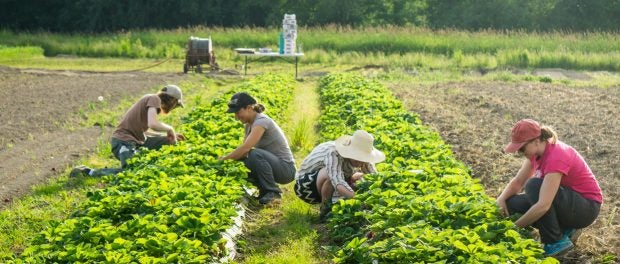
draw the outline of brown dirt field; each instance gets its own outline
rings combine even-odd
[[[584,157],[595,174],[604,193],[604,202],[599,216],[593,225],[585,229],[578,242],[575,249],[560,259],[564,263],[588,263],[597,262],[605,253],[612,253],[620,257],[620,217],[618,211],[620,204],[620,162],[620,106],[620,87],[605,89],[595,87],[579,88],[550,84],[524,83],[473,82],[471,83],[451,83],[426,86],[413,84],[392,84],[391,87],[396,95],[403,99],[408,109],[419,114],[424,123],[436,129],[447,143],[452,144],[455,155],[471,167],[473,177],[480,179],[485,186],[489,195],[496,197],[519,168],[521,160],[511,155],[503,154],[503,148],[509,141],[511,127],[518,120],[524,118],[532,118],[555,129],[561,140],[576,148]]]
[[[91,154],[97,145],[98,140],[104,131],[112,131],[111,127],[101,128],[97,126],[81,128],[77,125],[81,118],[79,113],[91,103],[97,103],[98,96],[103,96],[108,102],[108,107],[112,107],[125,98],[138,98],[146,93],[155,93],[159,85],[178,82],[184,76],[177,74],[155,74],[140,72],[108,73],[70,71],[55,71],[24,69],[22,70],[0,67],[0,208],[4,207],[20,196],[30,191],[33,185],[46,182],[50,178],[57,176],[79,159]]]

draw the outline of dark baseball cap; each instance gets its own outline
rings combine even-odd
[[[254,98],[247,93],[243,92],[241,92],[233,95],[228,103],[228,108],[227,113],[235,113],[246,106],[256,104],[257,102]]]

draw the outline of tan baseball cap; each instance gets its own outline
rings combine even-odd
[[[174,85],[167,85],[161,89],[161,92],[169,95],[177,99],[178,100],[178,104],[180,107],[184,107],[184,105],[182,101],[182,92],[180,88],[178,86]]]

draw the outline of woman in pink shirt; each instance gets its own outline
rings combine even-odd
[[[511,141],[504,150],[509,153],[517,152],[525,157],[522,165],[516,176],[510,181],[496,201],[504,215],[517,214],[522,214],[515,224],[519,227],[533,226],[538,229],[547,256],[556,256],[562,254],[573,248],[578,234],[577,229],[586,227],[593,223],[597,217],[602,203],[602,192],[592,172],[580,154],[572,147],[558,140],[557,134],[552,128],[545,126],[540,126],[538,122],[530,119],[523,119],[516,123],[512,129]]]

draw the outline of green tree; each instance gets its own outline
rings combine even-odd
[[[319,25],[320,24],[334,24],[343,25],[360,26],[365,24],[366,19],[370,17],[369,11],[369,7],[373,0],[346,0],[336,1],[324,0],[319,2],[318,0],[315,17]]]

